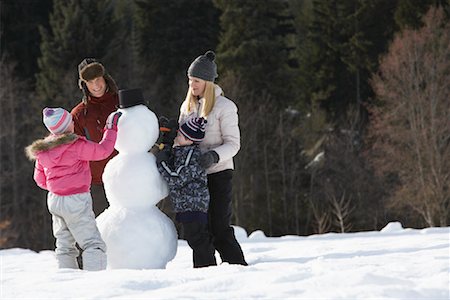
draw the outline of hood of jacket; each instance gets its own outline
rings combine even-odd
[[[27,157],[31,160],[36,160],[38,153],[50,150],[62,145],[70,144],[77,140],[79,136],[73,133],[65,133],[60,135],[54,135],[52,134],[43,139],[37,140],[27,147],[26,146],[25,150]]]
[[[219,85],[215,84],[215,96],[216,98],[220,96],[224,96],[223,90],[222,89]]]

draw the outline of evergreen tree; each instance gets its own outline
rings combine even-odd
[[[78,100],[74,100],[79,94],[77,65],[84,57],[94,57],[101,60],[108,52],[115,33],[115,28],[112,18],[113,7],[110,1],[104,0],[99,1],[81,0],[54,0],[52,12],[49,19],[50,29],[48,30],[41,26],[40,30],[42,38],[41,49],[42,56],[38,60],[40,71],[37,76],[37,90],[38,96],[46,105],[70,107],[75,105]]]
[[[393,17],[396,3],[389,0],[371,1],[361,0],[339,1],[323,1],[313,0],[292,7],[297,9],[296,15],[298,71],[299,102],[295,107],[302,108],[307,102],[310,113],[299,131],[299,138],[304,140],[305,153],[314,167],[307,168],[310,173],[310,190],[303,191],[308,194],[309,210],[315,221],[307,226],[316,227],[314,232],[327,231],[330,227],[331,217],[339,206],[345,207],[349,205],[359,209],[348,216],[355,229],[368,228],[373,229],[377,224],[378,219],[370,217],[360,211],[359,207],[369,207],[374,199],[369,197],[360,197],[360,191],[370,191],[373,196],[376,191],[369,171],[364,165],[362,133],[367,120],[367,114],[363,105],[372,95],[372,90],[368,83],[369,74],[376,70],[378,65],[378,56],[385,51],[395,29]],[[314,163],[318,155],[322,155],[323,164]],[[342,176],[342,162],[346,167],[345,176]],[[323,205],[329,201],[330,205]]]
[[[381,0],[376,2],[364,0],[334,1],[312,0],[312,17],[307,27],[306,40],[298,40],[299,77],[298,82],[304,92],[302,96],[305,101],[309,100],[311,105],[318,103],[327,112],[329,121],[345,123],[346,114],[350,107],[359,106],[370,97],[372,93],[367,81],[370,73],[376,69],[379,54],[383,52],[393,32],[393,12],[396,4],[388,0]],[[374,19],[374,15],[380,15],[384,22]]]
[[[284,110],[295,100],[292,73],[290,39],[294,32],[293,19],[288,10],[287,1],[277,1],[273,0],[253,1],[214,1],[222,12],[221,21],[222,34],[218,49],[219,84],[224,88],[225,94],[235,101],[239,107],[241,138],[241,149],[235,160],[236,165],[235,186],[235,222],[244,226],[250,230],[260,228],[270,235],[280,235],[284,233],[299,233],[302,217],[300,204],[302,196],[298,196],[299,184],[304,178],[297,171],[303,169],[303,162],[300,156],[299,143],[292,131],[299,124],[296,113],[292,116]]]
[[[313,10],[314,18],[310,26],[311,53],[305,58],[310,60],[311,69],[308,76],[313,76],[311,100],[320,102],[322,107],[335,119],[345,111],[349,98],[346,94],[349,88],[345,89],[351,82],[350,74],[346,71],[346,66],[341,57],[342,44],[348,40],[347,34],[343,29],[344,18],[349,14],[347,5],[338,1],[313,1]]]
[[[0,29],[1,40],[0,45],[1,51],[1,55],[6,57],[8,61],[16,63],[16,67],[15,74],[26,80],[33,79],[34,75],[38,70],[37,59],[40,53],[39,50],[40,37],[38,27],[40,25],[45,27],[48,26],[48,17],[51,7],[51,0],[34,1],[20,0],[14,1],[0,1],[1,22]],[[31,84],[35,84],[32,80]]]
[[[140,78],[139,73],[140,68],[138,60],[136,25],[135,27],[134,16],[136,6],[134,1],[126,0],[114,0],[114,12],[112,17],[113,23],[117,29],[115,31],[114,39],[110,41],[110,46],[102,61],[118,85],[119,89],[133,88],[142,87],[143,80]]]
[[[398,4],[395,13],[395,20],[397,24],[401,29],[405,29],[407,27],[414,29],[418,29],[423,26],[422,18],[431,6],[435,6],[436,7],[441,6],[447,10],[447,19],[450,15],[450,13],[448,10],[450,8],[450,4],[448,0],[398,0]]]
[[[173,1],[153,0],[137,0],[134,20],[136,32],[136,43],[138,54],[138,62],[141,68],[140,76],[145,83],[142,87],[150,99],[150,104],[157,114],[162,114],[172,117],[177,117],[179,106],[186,96],[187,86],[186,73],[190,63],[198,56],[205,53],[208,49],[215,50],[219,34],[219,12],[209,0],[190,1],[186,0]]]
[[[289,13],[287,2],[273,0],[257,1],[219,0],[214,1],[222,12],[221,19],[222,36],[218,48],[219,75],[223,78],[230,77],[240,82],[241,86],[259,95],[269,93],[280,107],[287,106],[293,99],[292,85],[292,76],[291,69],[288,63],[291,55],[287,37],[295,32],[292,23],[292,17]]]

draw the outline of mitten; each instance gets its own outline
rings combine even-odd
[[[173,145],[175,137],[177,136],[178,124],[177,120],[171,119],[165,128],[167,131],[163,134],[162,143],[171,147]]]
[[[170,149],[165,149],[160,151],[155,155],[156,157],[156,162],[157,164],[161,164],[161,162],[165,161],[165,162],[169,161],[170,157],[171,157],[171,153]]]
[[[118,127],[117,127],[119,119],[122,114],[122,112],[112,112],[108,117],[106,121],[105,128],[106,129],[111,129],[115,131],[119,130],[118,129]]]
[[[177,121],[173,119],[169,119],[163,116],[162,115],[159,119],[160,129],[160,134],[158,139],[157,144],[160,150],[164,149],[165,147],[170,148],[171,148],[174,142],[174,140],[177,134],[178,127],[178,123]]]
[[[213,163],[218,163],[219,159],[217,152],[213,151],[210,151],[206,152],[200,156],[199,162],[202,168],[206,169],[210,167]]]
[[[160,117],[159,118],[159,124],[160,128],[163,128],[168,126],[169,120],[167,117],[163,116],[162,116]]]

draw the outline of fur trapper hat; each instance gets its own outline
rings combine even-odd
[[[83,101],[86,105],[89,97],[89,92],[86,85],[87,81],[94,79],[98,77],[104,77],[107,87],[107,91],[117,93],[118,88],[114,80],[108,73],[104,67],[99,61],[94,58],[86,58],[78,65],[79,81],[79,86],[83,93]]]

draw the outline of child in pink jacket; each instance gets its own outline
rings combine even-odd
[[[82,255],[83,261],[83,270],[106,270],[106,246],[98,230],[92,208],[92,200],[90,192],[91,177],[89,161],[94,160],[101,160],[109,156],[113,151],[117,135],[117,125],[121,112],[114,112],[108,118],[106,123],[102,141],[95,143],[90,141],[83,137],[74,134],[74,126],[71,114],[62,108],[44,108],[43,113],[43,121],[51,134],[45,138],[36,141],[26,148],[27,155],[31,160],[36,160],[34,175],[34,179],[39,187],[48,191],[47,203],[49,211],[52,215],[53,225],[53,233],[56,239],[56,256],[59,268],[78,268],[77,259],[79,252],[75,245],[76,241],[83,251]]]

